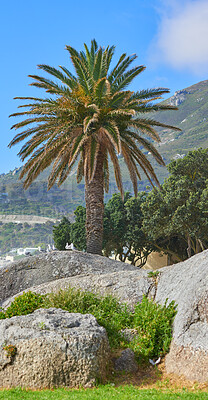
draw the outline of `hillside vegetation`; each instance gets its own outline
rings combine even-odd
[[[0,222],[0,249],[2,254],[6,253],[13,248],[36,247],[40,246],[44,248],[46,244],[52,244],[53,240],[52,238],[52,234],[54,223],[49,221],[43,224],[35,224],[32,226],[26,223],[11,223],[13,222],[2,224],[4,223]]]

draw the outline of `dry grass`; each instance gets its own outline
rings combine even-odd
[[[208,383],[200,383],[191,381],[182,376],[180,377],[174,374],[167,374],[165,370],[165,363],[164,358],[159,365],[154,367],[150,365],[146,366],[142,365],[136,373],[132,374],[118,373],[111,371],[111,382],[115,383],[115,386],[126,385],[133,385],[142,389],[157,389],[164,390],[178,391],[186,389],[190,391],[199,391],[208,392]]]

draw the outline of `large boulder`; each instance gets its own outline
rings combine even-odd
[[[77,251],[57,251],[49,253],[41,254],[36,256],[26,257],[18,261],[11,263],[6,267],[0,269],[0,307],[4,300],[28,288],[42,284],[47,282],[51,282],[58,279],[82,275],[88,276],[92,274],[97,275],[116,272],[118,274],[122,271],[134,271],[138,269],[133,266],[117,261],[112,260],[106,257],[84,253]]]
[[[22,272],[20,264],[11,265],[9,270],[4,269],[0,283],[0,289],[3,298],[8,300],[1,303],[6,307],[13,298],[7,298],[18,293],[18,288],[22,290],[33,286],[32,290],[39,293],[46,293],[70,286],[102,293],[110,293],[127,302],[132,306],[142,299],[143,294],[151,297],[160,304],[164,304],[166,300],[176,302],[178,311],[174,321],[173,330],[173,338],[170,351],[166,358],[166,367],[168,372],[173,372],[179,375],[184,375],[190,379],[203,382],[208,381],[208,249],[183,262],[160,269],[158,276],[149,277],[148,272],[126,264],[103,257],[77,252],[60,252],[52,253],[44,262],[44,257],[39,259],[42,263],[38,264],[38,258],[32,257],[27,260],[34,260],[33,266],[36,265],[36,276],[39,285],[35,287],[34,273],[33,269],[29,272],[29,266],[24,267]],[[48,270],[53,273],[59,269],[58,279],[50,278]],[[8,286],[7,277],[8,272],[12,287]],[[16,272],[19,284],[15,283]],[[21,283],[20,276],[24,280],[21,287]],[[7,290],[2,289],[2,284]],[[33,285],[29,285],[32,280]],[[27,275],[26,279],[23,274]]]
[[[0,321],[0,387],[26,387],[34,389],[49,388],[64,386],[75,387],[80,385],[87,387],[94,385],[98,380],[102,380],[105,376],[109,357],[109,345],[105,329],[98,324],[94,316],[90,315],[72,314],[62,310],[52,308],[47,310],[43,309],[36,310],[34,313],[24,316],[18,316],[8,319]]]
[[[196,255],[185,261],[172,266],[163,268],[159,278],[155,300],[163,305],[168,297],[168,302],[175,300],[177,306],[177,312],[173,326],[173,338],[169,353],[166,357],[166,366],[167,372],[186,376],[189,380],[204,382],[208,381],[208,250]]]
[[[69,288],[69,286],[87,291],[92,291],[103,295],[110,294],[118,298],[123,302],[127,302],[130,306],[136,304],[137,302],[141,302],[143,295],[150,296],[154,296],[156,292],[155,281],[148,277],[147,272],[136,268],[134,271],[120,271],[109,273],[105,272],[105,273],[82,275],[73,276],[69,278],[64,278],[49,282],[24,290],[25,292],[30,290],[31,291],[42,294],[56,292],[61,289],[63,290]],[[13,301],[16,296],[22,294],[23,290],[17,294],[2,302],[2,307],[7,308],[9,304]],[[124,264],[123,262],[118,264]]]

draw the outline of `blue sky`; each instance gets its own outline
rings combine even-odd
[[[115,61],[124,51],[128,54],[136,53],[138,57],[135,64],[146,66],[146,70],[135,80],[131,89],[136,90],[157,87],[168,87],[172,95],[176,91],[208,78],[208,0],[106,0],[102,2],[91,0],[86,1],[80,0],[76,2],[69,0],[36,0],[32,2],[25,0],[8,0],[0,4],[0,28],[1,60],[0,65],[1,77],[0,84],[1,94],[0,98],[1,122],[0,173],[6,172],[22,165],[17,155],[21,145],[8,150],[7,145],[15,134],[10,129],[15,120],[9,119],[8,115],[17,111],[18,102],[12,99],[16,96],[29,96],[40,95],[38,89],[28,86],[31,81],[28,75],[37,73],[36,65],[43,63],[56,67],[61,64],[66,66],[73,71],[65,45],[70,45],[82,51],[84,42],[89,43],[94,37],[101,46],[116,45]]]

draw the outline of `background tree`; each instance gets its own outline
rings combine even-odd
[[[81,251],[86,250],[86,234],[85,230],[86,216],[86,211],[85,207],[81,206],[78,206],[74,212],[75,216],[75,222],[71,224],[71,242],[74,244],[75,248]]]
[[[146,199],[147,194],[144,192],[140,192],[136,198],[132,197],[125,203],[126,221],[126,233],[125,238],[126,254],[130,262],[135,265],[142,267],[146,262],[149,255],[155,248],[154,244],[149,241],[147,236],[143,228],[143,213],[141,208]]]
[[[124,262],[128,260],[134,265],[143,266],[147,260],[148,255],[155,249],[152,243],[149,242],[144,232],[142,224],[143,222],[143,215],[141,210],[141,206],[146,198],[146,192],[139,193],[137,198],[133,197],[127,192],[124,196],[124,202],[122,199],[120,194],[113,194],[112,198],[105,204],[104,215],[103,254],[109,257],[113,255],[119,260]],[[71,226],[71,239],[77,249],[81,250],[86,249],[85,222],[86,214],[86,209],[80,205],[75,211],[76,216],[75,221]]]
[[[168,169],[171,174],[169,178],[165,181],[160,191],[156,190],[152,191],[148,196],[146,202],[142,207],[144,215],[144,228],[150,240],[162,250],[166,251],[171,255],[175,255],[180,259],[184,259],[203,250],[208,247],[208,226],[207,221],[208,199],[207,195],[208,189],[208,149],[199,149],[191,152],[182,159],[172,162],[168,165]]]
[[[17,134],[11,142],[9,147],[31,137],[23,146],[19,153],[21,160],[28,159],[21,172],[20,179],[25,176],[24,187],[28,187],[42,171],[52,163],[53,167],[48,180],[48,189],[56,183],[60,185],[65,181],[78,157],[77,178],[78,183],[84,176],[85,184],[86,220],[87,252],[102,254],[104,199],[104,189],[108,192],[109,182],[109,157],[113,164],[117,186],[123,197],[122,179],[117,155],[122,153],[130,174],[135,194],[137,194],[137,180],[140,176],[138,166],[142,169],[152,184],[160,184],[148,159],[141,150],[141,146],[150,152],[159,164],[164,165],[164,161],[152,143],[152,140],[160,141],[159,136],[154,127],[159,126],[177,129],[148,117],[146,113],[169,109],[175,109],[175,107],[162,104],[154,104],[150,101],[159,100],[164,93],[169,93],[168,89],[159,88],[134,92],[126,89],[133,79],[146,69],[142,65],[128,68],[136,58],[136,54],[129,56],[123,53],[113,69],[109,70],[115,47],[100,48],[93,39],[90,50],[85,43],[85,51],[78,52],[70,46],[66,46],[71,58],[76,74],[75,76],[66,68],[62,66],[58,69],[45,65],[37,66],[54,77],[61,83],[36,75],[30,75],[35,81],[30,85],[43,89],[55,98],[18,97],[29,102],[20,107],[26,107],[26,111],[15,113],[11,116],[23,116],[27,118],[15,124],[12,128],[22,129],[21,133]]]
[[[71,244],[71,237],[70,233],[71,225],[70,221],[65,217],[63,217],[61,221],[58,225],[53,227],[53,238],[55,245],[55,247],[59,250],[65,250],[65,247],[67,243]]]
[[[113,194],[112,198],[109,200],[105,206],[104,213],[104,223],[103,246],[104,254],[109,257],[113,251],[116,259],[118,257],[120,261],[125,261],[127,256],[125,253],[124,249],[126,242],[127,220],[125,206],[126,201],[130,198],[130,193],[126,192],[124,196],[124,202],[122,199],[121,195],[117,193],[118,194]]]

